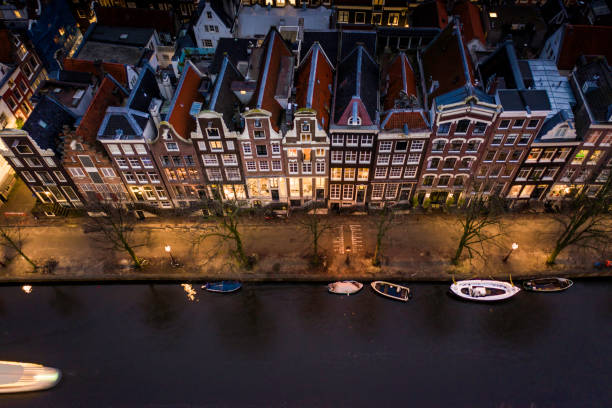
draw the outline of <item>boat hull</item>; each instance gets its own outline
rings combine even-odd
[[[528,280],[523,282],[523,288],[528,291],[537,292],[542,292],[544,293],[564,291],[573,285],[573,281],[569,280],[569,279],[553,277],[554,278],[540,278]]]
[[[61,371],[55,368],[47,367],[37,364],[16,362],[0,361],[0,394],[9,393],[18,393],[44,390],[54,387],[61,380]]]
[[[333,294],[346,295],[354,294],[358,292],[363,288],[363,284],[359,282],[355,281],[339,281],[332,283],[328,284],[328,291]]]
[[[371,283],[371,286],[375,292],[381,295],[391,299],[406,302],[410,299],[411,296],[409,288],[404,286],[382,281],[375,281]]]
[[[241,283],[236,281],[221,281],[219,282],[213,282],[207,283],[203,286],[207,291],[219,293],[229,293],[237,291],[242,287]]]
[[[451,292],[462,299],[481,302],[493,302],[507,299],[517,294],[521,289],[507,282],[492,280],[466,280],[453,283],[450,288]]]

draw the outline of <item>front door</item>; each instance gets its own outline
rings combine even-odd
[[[356,200],[357,204],[361,204],[365,202],[366,185],[358,185],[357,188],[357,193]]]
[[[402,187],[400,191],[399,201],[405,201],[409,200],[411,189],[410,185],[402,185]]]
[[[278,189],[271,189],[271,196],[273,201],[278,201],[279,199],[279,193]]]
[[[316,189],[316,200],[323,200],[325,195],[324,193],[324,189]]]

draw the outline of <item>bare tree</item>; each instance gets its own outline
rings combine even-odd
[[[19,224],[10,224],[6,222],[0,225],[0,244],[6,247],[10,248],[18,253],[24,260],[30,264],[34,271],[36,271],[38,267],[36,263],[25,254],[22,249],[23,243],[22,234],[23,226]]]
[[[245,254],[242,235],[239,229],[240,221],[240,215],[242,208],[237,202],[233,202],[219,203],[221,207],[219,222],[217,225],[213,226],[211,230],[197,234],[195,240],[195,244],[199,244],[210,238],[217,238],[225,243],[229,243],[233,246],[231,253],[233,257],[241,267],[251,269],[254,265],[255,259]]]
[[[477,196],[472,198],[464,208],[458,210],[460,215],[459,222],[462,228],[462,232],[456,252],[451,261],[456,266],[464,250],[467,250],[470,258],[473,258],[474,254],[484,258],[485,254],[484,243],[493,240],[502,235],[501,229],[502,225],[500,216],[501,212],[500,200],[494,196],[487,198],[481,196]]]
[[[135,217],[130,214],[121,201],[109,203],[99,203],[88,208],[89,213],[95,213],[95,217],[90,215],[88,225],[85,226],[101,236],[103,242],[110,243],[115,250],[125,252],[130,256],[133,266],[139,269],[144,266],[145,260],[136,255],[135,248],[143,245],[134,243],[134,233]]]
[[[321,215],[317,214],[316,208],[313,208],[311,214],[307,214],[304,218],[300,219],[298,222],[302,228],[309,233],[311,241],[312,252],[311,257],[311,265],[317,267],[321,265],[323,259],[319,251],[319,240],[325,232],[333,227],[332,225],[324,221]]]
[[[569,201],[566,209],[554,214],[553,218],[560,226],[555,246],[545,262],[550,265],[554,264],[558,255],[566,248],[570,246],[577,246],[589,249],[597,250],[606,245],[612,244],[612,220],[610,216],[610,209],[612,205],[612,177],[608,177],[606,182],[594,196],[588,196],[586,187],[574,195]]]
[[[376,244],[372,261],[372,266],[380,266],[382,262],[383,247],[384,241],[389,231],[393,225],[394,216],[394,212],[389,208],[385,207],[381,213],[380,213],[375,222],[376,230]]]

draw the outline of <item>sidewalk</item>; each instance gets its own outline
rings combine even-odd
[[[293,218],[286,221],[267,221],[257,218],[244,218],[241,224],[245,253],[257,255],[258,261],[253,271],[238,270],[232,263],[225,248],[215,239],[208,240],[198,248],[192,242],[198,230],[188,218],[178,220],[152,219],[138,223],[134,230],[137,255],[149,262],[140,272],[131,268],[127,254],[111,249],[97,234],[84,232],[82,218],[69,218],[55,221],[29,219],[23,230],[23,251],[40,265],[51,258],[59,262],[53,274],[33,273],[26,262],[6,248],[0,248],[0,256],[12,257],[5,267],[0,267],[0,282],[89,281],[116,281],[171,280],[176,281],[234,279],[245,281],[331,281],[341,279],[418,281],[451,281],[453,273],[456,279],[477,277],[507,279],[510,272],[514,279],[548,275],[575,277],[612,276],[612,268],[598,270],[592,267],[594,261],[600,259],[571,248],[561,254],[555,267],[545,267],[545,259],[554,241],[553,222],[544,215],[519,215],[505,217],[505,237],[496,245],[485,245],[486,260],[478,258],[466,259],[456,268],[448,262],[457,247],[459,226],[455,218],[445,215],[407,215],[398,217],[385,242],[383,265],[379,269],[370,264],[375,242],[374,216],[328,216],[335,227],[326,232],[319,243],[326,258],[326,267],[315,270],[309,267],[310,237]],[[173,255],[183,266],[176,268],[170,267],[170,258],[164,250],[164,245],[171,245]],[[513,242],[517,242],[519,247],[506,263],[501,262]],[[603,253],[601,259],[612,257]]]

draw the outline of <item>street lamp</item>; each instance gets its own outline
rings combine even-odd
[[[164,248],[167,253],[169,254],[171,261],[171,266],[176,267],[180,266],[180,264],[176,261],[171,252],[171,247],[170,245],[166,245]]]
[[[516,243],[512,243],[511,249],[507,255],[503,258],[503,262],[507,262],[507,261],[514,250],[518,249],[518,244]]]

